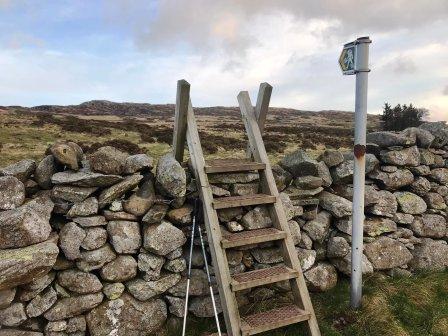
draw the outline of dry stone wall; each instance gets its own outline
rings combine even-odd
[[[0,335],[162,335],[169,324],[178,322],[183,313],[186,284],[187,244],[192,217],[192,199],[197,196],[195,184],[188,169],[178,164],[170,154],[163,156],[154,168],[153,159],[145,154],[129,155],[111,147],[103,147],[88,156],[74,142],[59,142],[50,147],[46,156],[39,162],[24,160],[0,170]],[[409,276],[420,270],[442,270],[448,266],[447,223],[448,185],[448,127],[443,123],[427,123],[418,128],[411,128],[399,133],[379,132],[368,135],[366,171],[364,273],[383,272],[392,276]],[[325,291],[335,286],[340,278],[350,274],[350,258],[353,154],[327,150],[317,161],[300,150],[284,157],[273,170],[296,248],[309,288],[314,291]],[[282,264],[282,257],[274,242],[227,251],[231,274]],[[264,206],[222,209],[218,213],[223,234],[269,227],[272,223]],[[198,317],[212,316],[212,309],[200,246],[194,245],[190,311]],[[253,194],[259,192],[258,173],[211,174],[212,191],[216,197]],[[277,284],[239,292],[237,298],[241,306],[272,298],[289,298],[288,283]]]

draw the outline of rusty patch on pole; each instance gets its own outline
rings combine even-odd
[[[354,156],[358,159],[359,159],[365,155],[366,151],[366,147],[365,145],[357,144],[354,147]]]

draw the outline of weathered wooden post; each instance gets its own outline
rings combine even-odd
[[[182,79],[177,82],[177,91],[175,113],[175,120],[172,147],[173,145],[173,154],[175,158],[178,162],[182,163],[183,159],[185,143],[186,143],[187,119],[187,115],[190,98],[190,85],[187,81]]]

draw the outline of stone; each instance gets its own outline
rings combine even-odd
[[[227,184],[248,183],[253,182],[258,180],[259,178],[259,174],[255,172],[246,172],[242,173],[221,173],[209,174],[209,183],[214,184]]]
[[[154,281],[146,281],[142,279],[136,278],[126,283],[127,290],[137,299],[141,301],[145,301],[150,299],[167,291],[181,280],[181,275],[176,273],[172,273],[164,275],[159,279]]]
[[[214,185],[210,185],[212,192],[213,196],[220,197],[226,197],[231,195],[230,191],[229,191],[225,189]]]
[[[174,157],[170,152],[161,157],[158,162],[156,170],[156,187],[161,193],[163,195],[174,198],[184,197],[186,193],[186,176],[185,171],[180,164]],[[212,181],[209,182],[213,183]]]
[[[231,221],[226,223],[225,222],[226,228],[229,232],[234,232],[232,233],[239,232],[240,232],[244,230],[244,228],[239,222],[235,221]]]
[[[397,229],[397,224],[390,219],[382,217],[366,217],[364,223],[364,232],[367,236],[374,237],[379,236],[385,233],[391,232],[395,232]]]
[[[83,251],[81,254],[81,260],[77,261],[76,266],[81,270],[85,272],[89,272],[93,270],[99,269],[109,262],[115,259],[116,255],[112,249],[109,244],[105,244],[105,245],[98,249],[90,251]]]
[[[319,196],[320,202],[320,206],[324,209],[328,211],[333,215],[338,218],[344,217],[346,216],[350,216],[352,212],[352,202],[344,198],[334,194],[332,194],[324,190]]]
[[[351,216],[349,217],[335,219],[334,224],[338,230],[348,235],[351,235],[352,233],[352,218]]]
[[[445,121],[441,121],[437,122],[426,122],[419,126],[419,128],[430,132],[434,137],[434,139],[432,143],[431,142],[432,147],[436,148],[440,148],[448,144],[448,126],[447,126]]]
[[[264,264],[273,264],[278,263],[283,261],[283,257],[281,253],[280,252],[279,248],[275,247],[271,247],[267,248],[256,248],[250,251],[255,260],[259,263]]]
[[[108,187],[117,183],[123,180],[123,177],[116,175],[105,175],[103,174],[85,171],[86,172],[63,171],[65,172],[59,172],[53,175],[51,179],[52,183],[57,185],[61,184],[82,187]]]
[[[297,222],[293,220],[289,220],[288,223],[291,235],[294,245],[298,245],[300,243],[301,239],[301,230],[300,226]]]
[[[100,227],[90,227],[92,228],[87,228],[83,231],[87,234],[86,235],[82,242],[80,246],[84,249],[87,250],[94,250],[99,248],[104,245],[107,241],[107,232],[104,228]]]
[[[288,187],[291,182],[293,178],[291,174],[280,166],[281,165],[272,165],[272,170],[274,177],[275,182],[277,186],[278,192],[282,191]]]
[[[409,167],[409,168],[414,175],[423,176],[429,175],[430,173],[430,167],[423,165],[418,165],[420,166],[413,167]]]
[[[174,226],[168,221],[162,220],[160,224],[152,225],[146,225],[143,230],[143,245],[145,249],[158,255],[165,255],[172,251],[181,246],[186,242],[186,238],[183,232]]]
[[[377,132],[372,132],[367,134],[366,140],[367,142],[376,144],[384,148],[395,146],[410,146],[416,144],[416,136],[417,135],[403,132],[401,133],[395,133],[387,131],[381,131]]]
[[[378,202],[374,204],[366,209],[367,212],[375,215],[389,217],[393,217],[397,211],[398,205],[395,195],[388,191],[384,190],[379,190],[377,193],[379,197]]]
[[[6,289],[30,282],[34,279],[38,278],[49,272],[56,260],[59,250],[56,245],[51,241],[46,241],[44,242],[16,249],[0,250],[0,290]]]
[[[409,251],[405,246],[405,245],[394,239],[388,237],[382,236],[377,239],[373,242],[365,245],[365,253],[367,257],[371,262],[375,270],[381,270],[390,269],[401,266],[406,265],[413,258],[411,253]]]
[[[346,256],[349,252],[350,250],[350,246],[345,238],[337,236],[333,237],[331,237],[328,241],[326,254],[328,258],[342,258]]]
[[[11,176],[2,176],[0,179],[0,210],[11,210],[16,208],[20,206],[24,203],[25,197],[25,187],[23,183],[15,177]]]
[[[153,181],[151,179],[147,179],[141,184],[136,192],[127,200],[123,202],[123,207],[125,211],[132,214],[136,216],[141,216],[145,215],[154,203],[156,197],[155,192]]]
[[[327,237],[331,222],[332,217],[330,213],[326,211],[322,211],[316,214],[316,218],[312,220],[305,223],[302,227],[303,230],[307,232],[309,236],[313,241],[322,242]]]
[[[0,310],[0,325],[9,327],[18,326],[27,319],[27,316],[25,312],[24,305],[21,303],[14,303],[7,308]]]
[[[57,273],[57,279],[58,283],[66,289],[67,289],[78,294],[88,294],[100,292],[102,288],[102,284],[96,275],[92,273],[84,272],[74,269],[70,269]]]
[[[198,296],[209,295],[210,292],[206,274],[203,270],[197,269],[191,269],[190,296]],[[168,292],[170,294],[177,297],[185,297],[185,293],[187,284],[187,277],[182,277],[180,281],[174,286],[169,289]]]
[[[15,177],[19,180],[24,183],[29,179],[34,172],[36,168],[36,161],[29,159],[25,159],[10,165],[6,167],[0,169],[0,176],[11,176]]]
[[[22,285],[18,295],[18,300],[22,302],[30,301],[34,298],[49,286],[53,281],[55,277],[55,272],[50,272],[34,279],[30,282],[24,285]]]
[[[57,321],[77,316],[91,310],[97,306],[102,302],[104,296],[101,292],[99,293],[82,295],[66,298],[59,299],[53,307],[44,314],[45,318],[50,321]]]
[[[53,156],[56,160],[58,162],[72,170],[79,170],[83,154],[82,150],[76,143],[70,142],[57,142],[50,147],[50,151]]]
[[[159,278],[162,267],[165,262],[165,258],[151,253],[141,252],[138,256],[138,269],[142,272],[144,272],[149,280],[155,280]]]
[[[315,159],[310,158],[306,152],[302,150],[298,150],[286,156],[280,161],[280,166],[286,170],[290,173],[295,177],[309,175],[316,176],[318,172],[318,168],[317,167],[318,163]]]
[[[414,250],[412,251],[413,259],[409,263],[409,265],[412,270],[435,271],[441,271],[448,267],[448,245],[446,241],[440,240],[435,240],[428,238],[424,238],[421,240],[421,244],[416,245]]]
[[[304,249],[296,246],[296,250],[302,269],[304,272],[310,269],[314,264],[315,263],[317,254],[315,250]]]
[[[139,217],[136,216],[132,214],[122,211],[115,211],[103,210],[103,214],[106,220],[109,221],[139,221]]]
[[[419,148],[420,156],[420,164],[423,165],[434,165],[436,155],[426,149]]]
[[[399,150],[381,151],[380,156],[381,160],[386,163],[398,166],[420,166],[420,154],[418,148],[415,146],[412,147],[406,148]]]
[[[294,183],[296,187],[303,189],[313,189],[321,187],[323,182],[322,178],[313,176],[302,176],[294,179]]]
[[[57,300],[57,293],[52,287],[48,287],[46,290],[39,294],[34,298],[30,301],[26,308],[26,313],[30,318],[40,316],[52,307]]]
[[[81,202],[83,201],[98,189],[97,187],[80,187],[65,185],[55,185],[52,190],[52,198],[55,200],[62,200],[74,203]]]
[[[50,236],[51,228],[49,221],[54,204],[49,198],[40,197],[34,199],[27,203],[15,209],[0,212],[0,249],[9,248],[14,248],[26,246],[44,241]]]
[[[154,162],[153,158],[145,154],[135,154],[137,155],[132,155],[127,157],[125,161],[124,170],[124,174],[133,174],[139,172],[145,172],[150,171],[153,167],[154,166],[153,162]]]
[[[402,212],[414,215],[417,214],[421,214],[425,212],[427,208],[425,201],[420,197],[410,192],[403,191],[405,192],[395,192],[394,194],[397,200],[397,202]]]
[[[241,218],[241,217],[244,212],[242,207],[237,207],[233,208],[220,209],[217,211],[218,215],[219,221],[224,223],[237,219]]]
[[[414,216],[410,214],[400,213],[395,213],[395,214],[392,220],[398,224],[406,225],[411,224],[414,220]]]
[[[398,169],[398,167],[394,166],[386,166],[382,165],[384,166],[379,167],[381,171],[385,172],[390,173],[396,172]]]
[[[83,315],[74,317],[68,319],[66,329],[65,331],[68,333],[85,332],[87,328],[86,327],[86,322],[85,317]]]
[[[48,322],[45,327],[45,331],[46,335],[53,335],[54,333],[59,334],[59,332],[62,332],[66,330],[67,326],[67,322],[64,320],[60,321],[58,321]]]
[[[350,249],[346,256],[342,258],[334,258],[330,259],[330,262],[335,266],[337,270],[346,275],[349,276],[351,275],[351,249]],[[367,257],[363,253],[362,257],[362,261],[361,266],[362,270],[362,274],[368,274],[373,273],[373,266],[372,264]]]
[[[308,285],[312,291],[323,292],[334,288],[337,284],[338,275],[335,267],[331,264],[322,262],[313,267],[304,273],[305,278],[307,281]]]
[[[173,209],[167,212],[167,219],[171,222],[182,226],[186,226],[192,223],[192,217],[193,207],[190,205],[183,205],[185,206],[175,209]]]
[[[184,315],[185,299],[172,296],[166,296],[166,300],[168,301],[169,305],[169,313],[177,317],[183,317]]]
[[[420,196],[423,196],[431,190],[431,186],[429,181],[424,177],[418,176],[410,186],[410,190],[414,193]]]
[[[66,258],[69,260],[75,260],[81,258],[81,254],[80,249],[82,243],[86,236],[86,232],[75,223],[70,221],[69,223],[65,224],[60,231],[60,236],[59,245]]]
[[[85,200],[81,202],[77,203],[74,204],[71,208],[67,214],[67,217],[71,218],[81,216],[88,216],[97,214],[98,210],[98,200],[94,197],[90,197]]]
[[[194,315],[197,317],[213,317],[214,315],[213,303],[210,297],[206,296],[204,297],[193,297],[189,306],[189,311]],[[219,315],[222,311],[221,305],[219,297],[215,296],[215,299],[216,309]]]
[[[91,170],[95,172],[112,175],[121,175],[124,171],[125,163],[128,157],[127,154],[113,147],[109,146],[105,146],[99,148],[93,153],[88,158]]]
[[[231,192],[229,195],[222,195],[225,196],[230,196],[230,194],[236,196],[240,196],[253,195],[258,193],[259,191],[259,183],[234,183],[236,184],[232,184],[230,188]]]
[[[136,253],[141,246],[142,242],[140,231],[140,227],[138,222],[122,221],[110,221],[107,225],[107,230],[109,237],[111,243],[117,253],[122,253],[127,254]]]
[[[89,216],[87,217],[78,217],[72,218],[73,222],[74,222],[80,225],[81,227],[86,228],[92,227],[103,226],[107,224],[107,222],[104,216]]]
[[[422,216],[415,216],[414,220],[410,227],[415,234],[420,237],[439,238],[444,238],[447,233],[447,224],[445,219],[443,216],[435,214],[422,214]]]
[[[128,294],[124,293],[119,299],[109,301],[107,300],[87,314],[86,319],[89,331],[92,336],[102,336],[106,335],[123,336],[140,336],[155,335],[165,323],[167,316],[167,310],[165,302],[160,299],[151,300],[144,302],[140,302]]]
[[[379,202],[380,196],[379,198],[378,190],[374,187],[376,186],[369,185],[365,185],[365,189],[364,202],[365,207],[370,206]],[[353,196],[353,185],[349,184],[351,185],[336,185],[332,188],[337,195],[347,199],[352,202]]]
[[[124,180],[113,185],[108,188],[103,190],[100,194],[98,198],[100,208],[104,208],[106,205],[110,204],[115,200],[119,198],[136,187],[143,178],[143,175],[129,175]]]
[[[161,222],[161,221],[165,216],[169,207],[168,205],[164,204],[154,204],[143,217],[141,221],[146,224],[155,224]]]
[[[115,283],[105,284],[103,287],[103,292],[106,297],[110,300],[115,300],[119,298],[123,293],[125,289],[125,285],[123,283],[117,282]]]
[[[369,173],[368,177],[374,180],[381,187],[387,190],[396,190],[406,186],[411,185],[414,181],[414,175],[407,169],[399,169],[396,171],[391,173],[387,173],[379,170],[375,170]]]
[[[100,273],[102,279],[107,281],[114,282],[121,282],[129,280],[137,276],[137,262],[132,256],[128,255],[120,255],[115,259],[102,267]]]
[[[265,206],[258,206],[246,213],[242,218],[241,223],[243,227],[247,230],[252,230],[270,227],[272,226],[272,221],[270,217],[269,213]]]
[[[409,134],[412,138],[415,134],[416,139],[416,143],[419,147],[426,148],[430,147],[435,138],[436,137],[429,132],[429,131],[422,128],[410,127],[401,132],[403,133],[401,134]]]
[[[313,243],[312,239],[309,236],[306,232],[302,231],[301,234],[301,239],[298,245],[300,247],[306,249],[312,249]]]
[[[446,185],[448,186],[448,168],[434,168],[436,169],[432,169],[430,173],[430,178],[435,181],[441,184]]]
[[[322,184],[324,187],[328,187],[332,185],[333,181],[330,171],[326,164],[322,161],[321,160],[318,164],[317,169],[318,167],[318,171],[317,175],[322,179]]]
[[[338,165],[342,163],[344,160],[342,153],[336,150],[328,150],[327,148],[321,156],[320,159],[321,160],[330,168]]]
[[[440,210],[444,210],[448,207],[447,206],[442,195],[439,194],[434,192],[429,192],[424,196],[424,200],[426,201],[428,208],[433,209]]]
[[[16,288],[10,288],[6,289],[0,290],[0,309],[3,309],[8,307],[14,299],[14,298],[16,294]]]
[[[309,198],[318,195],[322,190],[323,192],[323,188],[321,187],[314,189],[300,189],[292,185],[285,190],[285,191],[291,198],[298,199]]]
[[[40,332],[30,331],[21,330],[13,329],[2,329],[4,330],[0,330],[0,336],[43,336],[44,334]]]
[[[175,258],[177,259],[169,260],[164,264],[163,268],[168,271],[176,273],[178,273],[182,272],[186,269],[187,265],[186,260],[183,258]],[[230,260],[229,263],[230,265]]]

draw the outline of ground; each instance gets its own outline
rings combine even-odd
[[[325,293],[312,294],[312,299],[321,330],[322,336],[448,336],[448,272],[421,274],[411,278],[392,278],[379,274],[375,274],[365,278],[364,285],[363,308],[357,312],[350,309],[349,304],[349,279],[344,279],[339,282],[337,287]],[[201,336],[206,335],[215,329],[213,320],[196,319],[188,325],[189,336]],[[298,325],[259,335],[268,336],[292,336],[307,335],[303,328]],[[179,331],[172,329],[170,335],[180,335]]]

